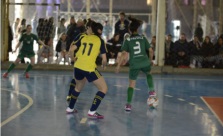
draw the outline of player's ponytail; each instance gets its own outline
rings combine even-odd
[[[100,36],[102,35],[103,25],[100,23],[92,22],[91,27],[92,31],[95,35]]]
[[[131,21],[129,25],[129,29],[132,33],[137,31],[137,30],[142,23],[142,21],[135,18],[131,16],[130,16],[127,18]]]

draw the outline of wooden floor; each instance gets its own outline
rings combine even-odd
[[[202,98],[204,101],[215,115],[216,115],[221,124],[223,125],[223,97],[202,97]]]

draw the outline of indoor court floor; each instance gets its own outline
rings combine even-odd
[[[157,109],[149,109],[146,102],[148,96],[146,80],[144,75],[140,73],[136,86],[132,106],[132,112],[128,113],[123,110],[126,103],[126,99],[128,83],[128,73],[123,73],[116,74],[114,73],[102,73],[108,85],[108,92],[97,111],[104,115],[105,119],[88,119],[87,113],[91,105],[94,96],[97,90],[92,83],[87,83],[79,97],[76,106],[78,113],[67,115],[65,111],[67,106],[66,97],[69,87],[69,83],[72,78],[72,71],[31,71],[29,79],[24,78],[21,70],[15,70],[5,79],[1,78],[1,135],[4,136],[136,136],[223,136],[223,77],[219,76],[183,75],[154,75],[154,82],[157,92],[159,101],[159,105]]]

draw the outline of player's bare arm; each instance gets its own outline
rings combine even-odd
[[[16,46],[14,51],[12,51],[12,53],[16,52],[18,47],[20,46],[21,42],[18,42]]]
[[[126,51],[122,51],[121,55],[120,60],[116,67],[116,73],[118,73],[121,65],[124,59],[127,52]]]
[[[106,53],[102,54],[101,53],[102,59],[102,65],[103,69],[105,69],[107,64],[107,60]]]
[[[69,52],[68,53],[71,58],[72,62],[73,61],[75,60],[74,56],[74,52],[77,48],[77,46],[72,43],[70,46]]]
[[[45,46],[46,46],[43,41],[39,40],[37,42],[42,45]]]

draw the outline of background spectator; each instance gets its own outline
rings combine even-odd
[[[119,39],[121,43],[123,42],[125,33],[129,33],[128,29],[129,21],[125,19],[125,13],[124,12],[120,12],[119,15],[119,19],[115,24],[115,33],[119,33],[120,37],[120,39]]]
[[[194,36],[195,34],[198,38],[199,42],[201,42],[202,44],[203,40],[203,30],[200,23],[198,23],[194,33]]]
[[[201,46],[197,36],[195,35],[192,41],[189,42],[190,59],[190,67],[193,68],[197,67],[201,67],[202,59],[202,57],[200,53],[201,53],[200,50],[201,50]]]
[[[44,46],[40,49],[39,54],[40,59],[39,63],[43,63],[45,59],[47,59],[47,63],[52,64],[53,62],[53,55],[54,57],[53,52],[53,39],[51,37],[47,37],[44,42],[44,44],[47,46]]]
[[[173,57],[172,59],[173,55],[173,52],[174,44],[172,40],[172,34],[171,36],[170,34],[166,36],[165,47],[165,65],[172,65],[173,63],[172,61]]]
[[[202,45],[201,50],[201,55],[202,55],[204,59],[202,63],[202,67],[207,68],[212,68],[213,64],[214,63],[209,61],[211,60],[209,60],[214,54],[214,47],[211,41],[209,36],[206,36]]]
[[[61,61],[63,57],[64,59],[64,63],[65,65],[65,61],[66,63],[67,61],[70,66],[69,55],[68,57],[69,46],[66,38],[67,38],[66,34],[65,33],[61,33],[63,34],[60,34],[60,38],[56,46],[56,51],[59,52],[59,56],[57,62],[58,65]]]
[[[186,40],[186,37],[184,33],[181,33],[180,38],[179,40],[174,43],[174,55],[175,53],[174,57],[175,55],[174,60],[175,58],[174,62],[174,66],[178,66],[182,68],[188,67],[190,62],[189,52],[189,48],[188,43]]]

